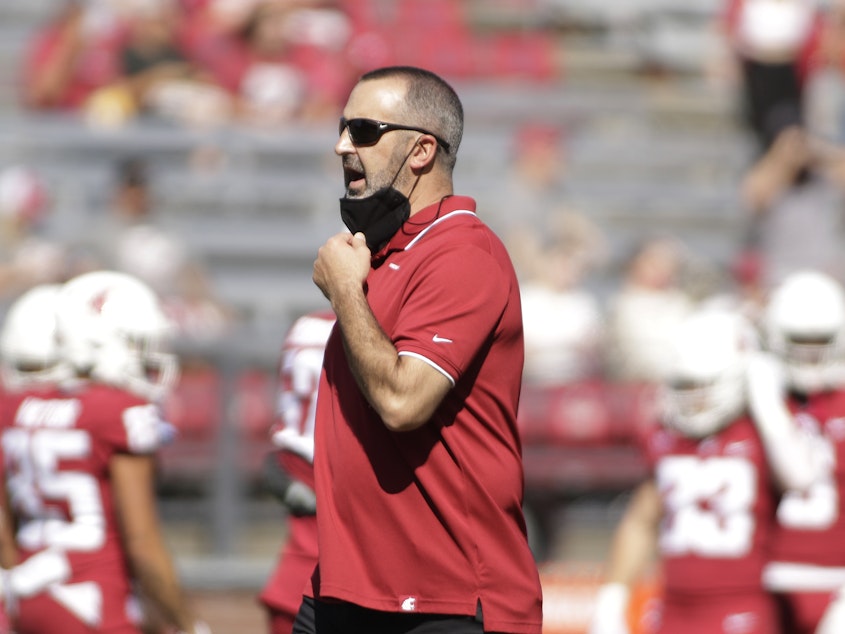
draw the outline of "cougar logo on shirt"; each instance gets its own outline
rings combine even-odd
[[[401,608],[404,611],[415,611],[416,607],[416,599],[413,597],[407,597],[402,601]]]

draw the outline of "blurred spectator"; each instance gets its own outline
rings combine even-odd
[[[119,74],[113,81],[93,93],[86,104],[87,121],[95,125],[115,125],[123,123],[139,113],[190,124],[216,124],[228,120],[230,113],[230,99],[224,91],[213,83],[211,76],[189,58],[183,38],[184,16],[175,0],[133,0],[122,10],[125,21],[125,39],[117,52],[119,59]]]
[[[763,280],[763,263],[759,253],[741,247],[722,272],[721,283],[712,288],[710,293],[701,297],[700,306],[709,308],[734,311],[756,327],[760,327],[769,291]]]
[[[845,142],[845,2],[841,0],[831,0],[825,6],[818,44],[812,59],[813,69],[806,88],[805,107],[805,124],[812,133],[837,142]]]
[[[762,259],[764,285],[770,287],[798,268],[810,267],[837,274],[845,264],[841,251],[843,240],[843,214],[845,210],[845,147],[821,141],[810,134],[800,124],[784,128],[771,147],[747,172],[742,183],[742,200],[750,215],[751,232],[748,238],[749,250],[757,252]]]
[[[23,73],[23,101],[32,109],[61,109],[84,113],[89,124],[108,127],[123,124],[142,112],[189,123],[214,123],[228,118],[229,99],[221,89],[213,85],[203,72],[188,59],[182,44],[182,13],[175,0],[67,0],[48,23],[38,30],[28,48]]]
[[[535,228],[547,225],[554,210],[559,209],[564,198],[567,164],[562,129],[555,125],[543,123],[532,123],[518,127],[513,136],[506,179],[488,207],[491,211],[490,223],[509,245],[518,272],[531,265],[525,260],[531,258],[530,244],[522,244],[525,239],[524,231],[532,232]]]
[[[334,3],[311,0],[250,0],[235,5],[231,0],[213,0],[194,22],[189,40],[192,57],[212,75],[217,83],[225,88],[235,100],[235,118],[248,124],[274,125],[295,119],[324,119],[336,116],[357,72],[346,59],[345,48],[352,32],[348,18]]]
[[[212,339],[221,335],[230,324],[232,317],[229,309],[216,297],[205,272],[204,265],[179,236],[163,229],[156,217],[147,164],[140,158],[128,158],[116,165],[116,181],[110,206],[90,233],[90,241],[87,245],[101,268],[109,268],[136,276],[149,285],[160,295],[168,316],[175,322],[183,337],[198,340]]]
[[[24,103],[32,109],[79,109],[94,91],[114,81],[120,75],[119,52],[124,36],[124,25],[108,0],[63,0],[51,19],[36,32],[28,47],[22,74]]]
[[[680,278],[684,263],[683,247],[676,239],[665,237],[649,238],[640,244],[625,265],[621,286],[610,299],[607,312],[607,341],[606,372],[609,378],[621,381],[656,383],[665,377],[671,337],[679,324],[693,310],[693,301],[682,287]]]
[[[37,171],[25,165],[13,165],[0,170],[0,301],[7,301],[34,285],[63,281],[73,273],[69,247],[47,237],[44,228],[49,211],[50,198],[46,183]]]
[[[552,231],[552,243],[538,246],[536,259],[528,277],[521,285],[525,347],[524,379],[533,384],[556,384],[596,377],[601,367],[603,344],[603,316],[597,298],[583,286],[584,278],[603,256],[605,246],[597,228],[581,215],[565,211],[556,218],[558,225],[557,231]]]
[[[784,119],[804,120],[804,90],[820,31],[821,17],[817,0],[727,0],[723,20],[723,28],[737,67],[745,123],[753,134],[761,152],[768,149]]]

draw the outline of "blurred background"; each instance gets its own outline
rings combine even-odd
[[[105,265],[136,274],[157,288],[177,324],[183,376],[167,410],[180,435],[160,456],[160,508],[183,579],[215,633],[263,631],[263,616],[254,600],[285,537],[284,510],[262,488],[260,469],[274,415],[278,356],[284,333],[297,315],[326,305],[310,278],[316,249],[341,226],[336,200],[342,195],[342,171],[333,151],[341,106],[359,74],[380,65],[409,64],[426,67],[449,79],[465,103],[466,127],[455,176],[456,192],[477,198],[480,214],[507,242],[523,284],[527,353],[522,410],[528,513],[533,548],[544,570],[547,632],[582,632],[608,539],[631,489],[646,473],[635,440],[654,421],[653,388],[661,376],[665,335],[675,321],[704,300],[742,304],[752,315],[762,294],[789,269],[819,262],[842,278],[836,259],[841,227],[840,189],[815,194],[812,219],[789,223],[774,211],[776,185],[751,179],[762,162],[795,159],[796,150],[772,142],[781,128],[799,121],[834,149],[842,139],[845,26],[837,2],[737,0],[4,0],[0,5],[0,312],[30,286]]]

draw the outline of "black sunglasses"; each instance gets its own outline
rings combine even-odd
[[[347,120],[344,116],[339,119],[339,136],[347,128],[352,145],[372,145],[378,142],[384,133],[394,130],[403,130],[414,131],[433,136],[445,151],[449,153],[450,145],[438,136],[422,128],[383,122],[366,118],[355,118]]]

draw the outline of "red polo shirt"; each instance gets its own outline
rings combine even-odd
[[[473,615],[480,600],[486,630],[537,634],[541,633],[541,590],[537,569],[527,543],[522,512],[523,472],[516,418],[523,363],[523,338],[519,291],[513,267],[503,244],[475,214],[475,201],[454,195],[413,215],[375,259],[367,281],[367,298],[374,315],[399,352],[422,359],[447,376],[455,384],[429,423],[409,433],[390,432],[360,392],[350,371],[337,327],[328,342],[318,396],[315,451],[320,561],[311,589],[316,597],[339,599],[382,611]]]

